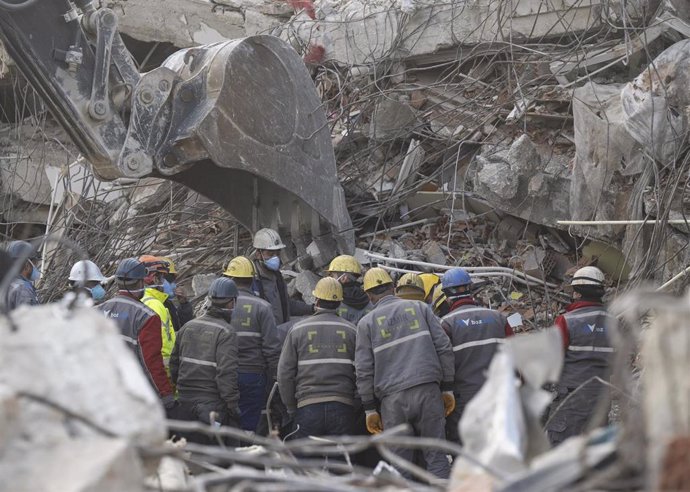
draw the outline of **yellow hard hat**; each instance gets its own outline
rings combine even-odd
[[[409,287],[418,289],[423,292],[425,291],[425,287],[423,282],[419,274],[409,272],[401,276],[397,283],[397,288],[404,287]]]
[[[432,288],[431,305],[435,313],[439,314],[438,313],[439,308],[447,301],[447,297],[442,288],[441,284],[437,284]]]
[[[397,287],[395,292],[397,297],[408,300],[424,301],[424,292],[415,287],[407,286],[401,286]]]
[[[333,259],[330,264],[327,270],[329,272],[340,272],[351,273],[359,276],[362,272],[361,266],[357,260],[353,256],[347,255],[340,255]]]
[[[254,278],[254,267],[251,261],[247,257],[239,256],[232,259],[229,263],[226,269],[223,274],[228,277],[241,278]]]
[[[389,274],[384,269],[377,267],[372,268],[365,273],[363,281],[363,290],[367,291],[382,285],[388,284],[392,284],[393,281]]]
[[[169,272],[170,274],[174,274],[175,275],[178,273],[176,269],[175,263],[173,261],[170,257],[161,257],[161,259],[167,262],[168,262]]]
[[[312,294],[315,298],[326,301],[343,301],[343,292],[342,285],[335,279],[331,277],[325,277],[318,281]]]
[[[435,274],[431,273],[424,273],[419,275],[419,276],[422,281],[424,286],[425,298],[428,298],[431,293],[434,286],[438,284],[441,280],[439,276]]]

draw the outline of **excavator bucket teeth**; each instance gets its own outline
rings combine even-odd
[[[272,226],[291,238],[299,253],[304,253],[313,239],[325,260],[337,252],[351,252],[354,248],[354,234],[337,174],[335,158],[326,115],[307,68],[297,54],[288,44],[273,36],[254,36],[248,38],[183,50],[172,55],[162,66],[178,74],[179,81],[172,93],[172,109],[170,131],[154,160],[156,171],[172,180],[182,183],[220,204],[251,231]]]

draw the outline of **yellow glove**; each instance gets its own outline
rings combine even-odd
[[[442,397],[445,410],[445,416],[447,417],[455,410],[456,404],[455,398],[453,393],[449,391],[442,393]]]
[[[366,411],[366,426],[368,431],[372,434],[377,434],[383,432],[383,426],[380,414],[376,411]]]

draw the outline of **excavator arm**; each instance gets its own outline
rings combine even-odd
[[[280,39],[270,36],[257,36],[181,50],[171,56],[157,69],[140,74],[117,29],[117,16],[109,9],[96,9],[91,0],[0,0],[0,38],[17,66],[73,140],[100,179],[109,180],[120,178],[162,177],[183,184],[218,203],[251,231],[271,226],[292,239],[297,256],[320,250],[321,262],[337,252],[351,252],[354,248],[354,234],[337,174],[335,159],[325,114],[306,67],[295,51]],[[313,241],[318,249],[307,248]]]

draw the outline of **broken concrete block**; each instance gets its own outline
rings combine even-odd
[[[436,241],[431,240],[426,242],[422,246],[422,251],[425,257],[427,262],[442,265],[446,265],[446,256],[442,250],[440,246]]]
[[[144,473],[135,449],[123,439],[113,439],[98,437],[92,437],[49,445],[45,448],[35,446],[19,456],[5,455],[0,463],[0,476],[11,477],[12,490],[19,491],[73,492],[117,492],[125,490],[135,492],[144,491]]]
[[[245,37],[244,18],[241,12],[216,6],[206,0],[100,0],[100,6],[112,8],[118,16],[118,26],[121,32],[141,41],[152,42],[167,42],[181,48]]]
[[[481,156],[477,158],[481,166],[476,176],[476,186],[481,195],[488,198],[492,197],[496,200],[511,200],[517,196],[519,184],[518,175],[513,171],[508,163],[500,161],[491,161]]]
[[[628,180],[620,178],[624,167],[633,166],[638,167],[636,161],[645,159],[644,148],[627,132],[620,94],[622,86],[618,84],[601,85],[590,82],[575,90],[573,100],[574,130],[576,149],[569,195],[570,218],[576,220],[631,218],[635,217],[617,217],[614,207],[619,194],[629,192]],[[608,227],[589,228],[587,233],[613,234],[612,228]]]
[[[317,283],[322,278],[312,272],[306,271],[298,274],[295,283],[295,290],[301,294],[303,300],[308,304],[312,304],[316,301],[313,295],[313,291]]]
[[[246,9],[244,15],[244,27],[246,36],[250,36],[262,34],[271,34],[271,31],[282,24],[282,19],[278,17],[267,15],[252,9]]]
[[[523,272],[528,275],[545,280],[545,276],[544,268],[544,262],[546,258],[546,252],[541,248],[529,248],[526,252],[521,255],[523,266]]]
[[[201,296],[207,294],[209,290],[211,284],[218,276],[214,274],[196,274],[192,279],[192,288],[196,297]]]
[[[690,103],[690,40],[683,40],[668,48],[655,59],[650,66],[631,82],[625,85],[620,94],[624,117],[623,124],[630,135],[652,155],[664,165],[673,164],[675,160],[687,142],[688,114]]]
[[[407,259],[407,252],[403,246],[396,241],[388,240],[383,242],[382,248],[387,251],[389,256],[393,258],[402,259]]]
[[[370,138],[377,140],[386,140],[406,137],[417,124],[417,119],[415,111],[408,104],[388,98],[382,98],[378,103],[375,109],[370,126]]]

